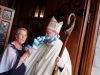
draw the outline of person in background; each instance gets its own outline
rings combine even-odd
[[[65,48],[62,56],[60,59],[59,54],[63,44],[61,40],[60,39],[56,39],[58,40],[52,41],[49,40],[45,41],[38,46],[36,51],[34,55],[34,53],[27,58],[24,62],[24,63],[26,66],[26,70],[25,75],[52,75],[55,65],[59,66],[58,67],[57,75],[72,75],[72,67],[70,57],[68,52],[66,48]],[[58,23],[54,16],[53,16],[50,21],[46,29],[46,36],[50,37],[55,38],[58,36],[60,31],[63,24],[63,22],[60,22]]]
[[[25,67],[24,63],[23,63],[27,56],[33,53],[34,50],[30,48],[30,49],[25,52],[23,45],[23,43],[25,43],[27,36],[27,30],[24,28],[21,28],[17,29],[15,36],[15,40],[8,44],[5,49],[1,59],[0,62],[0,75],[24,75],[26,67]]]

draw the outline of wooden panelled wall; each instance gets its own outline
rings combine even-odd
[[[29,34],[29,36],[27,40],[27,43],[31,42],[33,38],[38,36],[39,35],[41,35],[45,34],[45,30],[48,23],[51,17],[52,16],[54,15],[57,19],[59,21],[63,20],[64,21],[64,25],[63,28],[66,24],[68,15],[72,12],[74,12],[76,16],[77,21],[76,22],[75,28],[70,36],[66,47],[67,47],[68,50],[71,58],[72,63],[73,75],[90,75],[94,51],[96,39],[98,26],[97,22],[98,9],[100,1],[98,0],[0,0],[0,4],[6,6],[11,7],[9,8],[14,8],[16,13],[15,12],[15,16],[14,20],[10,37],[9,42],[13,40],[12,36],[14,36],[14,30],[20,27],[24,27],[28,30]],[[34,18],[35,7],[39,4],[40,6],[44,5],[45,7],[45,14],[43,19],[38,18]],[[61,30],[60,36],[61,34],[61,39],[63,42],[64,36],[64,35],[62,31]],[[40,26],[40,29],[38,29],[39,27],[37,26]],[[90,20],[88,20],[89,18],[90,16]],[[35,34],[39,34],[37,35]]]

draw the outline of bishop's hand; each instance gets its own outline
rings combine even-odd
[[[58,67],[63,68],[64,68],[64,63],[62,59],[63,58],[61,58],[58,56],[55,61],[55,63]]]

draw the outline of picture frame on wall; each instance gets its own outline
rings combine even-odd
[[[5,21],[2,20],[0,24],[0,32],[2,32],[6,38],[6,34],[8,30],[9,26],[9,22]]]
[[[14,16],[15,10],[4,6],[0,5],[0,53],[1,55],[4,49],[2,48],[5,48],[7,46],[9,39],[11,29]]]
[[[6,21],[2,21],[4,20],[0,21],[1,22],[0,25],[0,49],[2,49],[6,40],[6,37],[10,23]]]
[[[9,20],[11,19],[12,13],[11,11],[4,9],[3,13],[2,18]]]

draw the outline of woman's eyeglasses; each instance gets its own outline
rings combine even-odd
[[[17,34],[21,37],[29,37],[27,35],[19,34]]]

